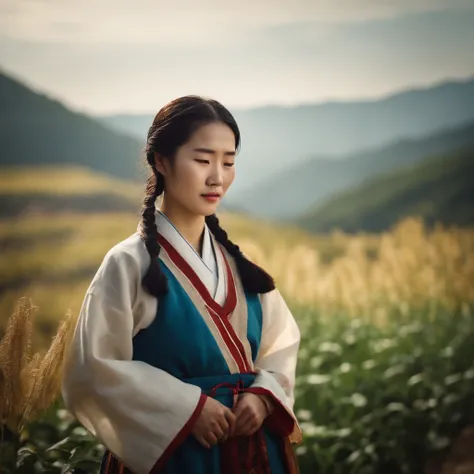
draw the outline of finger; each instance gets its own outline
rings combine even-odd
[[[219,425],[220,431],[220,433],[218,437],[218,441],[221,443],[225,441],[226,441],[229,436],[229,426],[228,422],[227,422],[224,417],[224,421]]]
[[[237,404],[233,412],[234,416],[237,418],[239,418],[245,410],[246,410],[247,406],[245,403],[241,402]]]
[[[232,411],[228,409],[224,413],[224,415],[228,424],[228,436],[233,436],[235,430],[236,424],[237,419],[235,415]]]
[[[259,425],[252,419],[251,419],[241,426],[240,436],[248,436],[254,433],[259,427]]]
[[[212,432],[209,432],[206,436],[205,438],[206,440],[210,445],[211,446],[216,445],[218,442],[217,436]]]
[[[208,449],[212,446],[208,443],[208,441],[202,436],[198,436],[200,437],[197,437],[198,442],[204,447]]]
[[[212,426],[212,431],[218,441],[219,441],[226,435],[227,431],[224,431],[221,427],[217,421],[213,427]]]
[[[217,421],[218,426],[221,431],[222,431],[222,435],[227,435],[227,434],[229,431],[229,424],[227,420],[224,412],[222,417],[220,417]]]
[[[240,431],[248,416],[248,414],[244,413],[237,417],[236,416],[235,430],[234,430],[236,434]]]
[[[252,427],[249,427],[247,433],[248,431],[248,435],[250,436],[257,432],[261,427],[262,425],[262,423],[254,423],[256,424]]]
[[[245,426],[252,422],[252,417],[250,413],[244,413],[241,417],[237,419],[237,422],[235,431],[235,435],[240,435],[243,433],[244,429]]]

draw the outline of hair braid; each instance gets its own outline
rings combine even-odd
[[[151,260],[150,265],[142,281],[144,288],[151,294],[157,297],[167,292],[168,287],[166,277],[162,272],[158,261],[158,257],[161,249],[157,239],[158,230],[155,219],[155,215],[156,209],[155,204],[157,197],[161,195],[163,191],[163,177],[157,172],[156,167],[152,166],[153,173],[147,180],[146,190],[142,212],[142,222],[140,234],[148,252]]]
[[[214,213],[213,215],[206,216],[206,223],[218,242],[222,244],[227,251],[235,258],[240,277],[245,290],[251,293],[267,293],[275,288],[275,283],[272,277],[260,267],[246,258],[240,249],[238,245],[234,244],[228,237],[227,233],[220,225],[217,217]]]

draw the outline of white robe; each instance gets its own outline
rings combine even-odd
[[[158,300],[143,289],[141,281],[150,264],[150,257],[137,232],[112,248],[107,254],[87,290],[64,369],[62,391],[65,404],[81,423],[136,474],[147,474],[192,417],[200,402],[202,393],[199,387],[184,382],[164,371],[140,361],[133,360],[132,338],[141,330],[149,326],[157,314]],[[293,412],[295,372],[300,333],[293,317],[279,291],[276,289],[260,296],[263,321],[261,343],[253,369],[258,374],[252,386],[270,393],[294,419],[294,429],[290,441],[301,442],[301,432]],[[157,211],[156,217],[159,231],[186,260],[219,304],[226,300],[225,268],[221,252],[226,252],[205,226],[202,259],[165,216]],[[226,351],[226,346],[221,346],[232,373],[237,371]],[[226,253],[227,260],[233,263],[233,275],[237,274],[235,263],[230,255]],[[241,310],[232,324],[241,325]],[[160,258],[166,257],[162,248]],[[240,287],[240,301],[244,299]],[[236,284],[241,286],[237,276]]]

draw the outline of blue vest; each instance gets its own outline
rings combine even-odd
[[[211,389],[222,382],[234,385],[238,382],[249,388],[255,378],[255,374],[231,374],[224,358],[212,334],[203,318],[184,289],[167,266],[159,259],[161,269],[168,279],[168,293],[160,297],[156,317],[148,327],[140,331],[133,339],[133,359],[142,361],[161,369],[185,382],[199,386],[204,392],[209,394]],[[207,449],[201,446],[193,436],[188,436],[186,440],[177,448],[163,470],[163,474],[222,474],[220,468],[220,453],[219,444]],[[245,293],[248,313],[247,335],[251,348],[253,362],[256,358],[261,341],[262,323],[262,309],[258,295]],[[285,474],[280,440],[265,429],[265,436],[272,474]],[[213,392],[213,396],[222,403],[231,408],[233,403],[233,395],[230,389],[223,387]]]

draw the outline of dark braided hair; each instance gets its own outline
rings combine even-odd
[[[245,289],[250,293],[265,293],[275,289],[275,283],[271,276],[260,267],[246,258],[237,245],[230,241],[226,232],[219,224],[218,217],[214,214],[205,217],[206,223],[218,242],[220,242],[229,253],[235,258],[240,278]]]
[[[140,235],[151,258],[151,263],[142,281],[143,287],[151,294],[157,297],[166,293],[168,289],[166,276],[162,272],[158,262],[160,247],[157,238],[158,231],[155,219],[156,210],[155,205],[156,200],[165,190],[164,178],[156,168],[155,161],[155,153],[172,160],[178,148],[185,144],[199,127],[211,123],[220,122],[228,125],[234,134],[236,149],[240,146],[240,132],[234,118],[228,110],[217,101],[196,96],[185,96],[172,101],[161,109],[156,115],[148,132],[145,153],[147,162],[152,170],[147,182],[142,211],[142,220],[140,228]],[[230,241],[225,231],[221,228],[217,217],[214,214],[206,217],[206,223],[218,242],[235,258],[239,273],[244,289],[250,293],[266,293],[275,288],[274,280],[263,269],[251,262],[243,255],[238,246]]]
[[[141,237],[144,242],[151,259],[151,263],[147,272],[142,281],[144,288],[150,293],[156,296],[167,292],[167,281],[158,264],[157,259],[159,255],[160,249],[157,238],[158,231],[155,219],[155,200],[163,193],[163,178],[153,165],[152,168],[153,174],[147,179],[146,191],[142,213]]]

